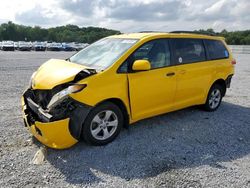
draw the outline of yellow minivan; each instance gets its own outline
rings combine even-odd
[[[70,147],[82,138],[87,142],[94,145],[104,145],[114,140],[120,132],[121,128],[139,120],[195,105],[202,105],[206,111],[214,111],[219,107],[222,99],[226,92],[226,88],[230,87],[231,79],[234,73],[234,67],[235,61],[223,38],[213,36],[181,32],[164,33],[150,32],[136,33],[111,36],[100,40],[90,45],[66,60],[51,59],[45,63],[32,75],[29,86],[22,96],[22,105],[24,121],[31,133],[43,144],[53,148],[61,149]]]

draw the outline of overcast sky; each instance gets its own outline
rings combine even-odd
[[[105,27],[119,30],[123,32],[132,32],[150,30],[166,31],[179,30],[188,30],[214,28],[217,32],[223,29],[234,30],[250,29],[250,0],[71,0],[3,0],[0,5],[0,23],[11,21],[20,24],[29,25],[33,26],[38,25],[42,27],[48,27],[69,24],[75,24],[81,26],[94,26]]]

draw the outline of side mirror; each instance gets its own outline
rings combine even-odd
[[[137,60],[133,63],[132,70],[135,71],[146,71],[151,69],[151,65],[149,61],[147,60]]]

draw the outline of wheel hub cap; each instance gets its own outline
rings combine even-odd
[[[216,89],[212,91],[209,99],[209,104],[210,108],[215,109],[220,104],[221,98],[221,93],[219,89]]]
[[[105,140],[111,137],[115,132],[117,128],[118,124],[118,120],[117,116],[113,111],[109,110],[104,110],[106,111],[99,112],[93,119],[91,123],[90,130],[91,128],[91,133],[94,138],[98,140]]]

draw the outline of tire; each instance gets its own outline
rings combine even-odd
[[[212,111],[216,111],[220,105],[223,97],[223,88],[222,86],[218,84],[214,84],[210,89],[207,97],[206,102],[204,105],[204,109],[207,111],[212,112]]]
[[[105,145],[113,141],[118,135],[124,123],[124,119],[123,114],[119,107],[114,104],[110,102],[106,102],[97,106],[92,110],[89,113],[83,125],[83,129],[82,135],[85,141],[90,144],[93,145]]]

